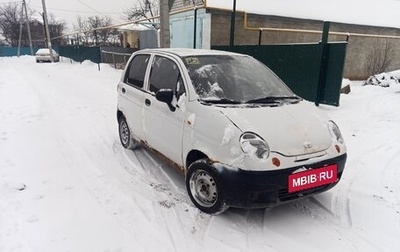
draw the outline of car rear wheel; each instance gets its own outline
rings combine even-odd
[[[133,139],[132,139],[129,127],[124,116],[121,116],[118,121],[119,123],[119,133],[120,141],[123,147],[127,149],[133,149],[138,146],[138,142]]]
[[[186,176],[186,185],[189,196],[194,205],[202,211],[209,214],[218,214],[225,211],[229,208],[225,203],[222,185],[219,180],[217,172],[215,167],[204,159],[193,162],[189,167]]]

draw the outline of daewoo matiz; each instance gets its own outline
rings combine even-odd
[[[204,212],[212,214],[221,213],[229,207],[252,208],[269,207],[325,191],[336,185],[342,176],[347,156],[344,141],[337,125],[329,119],[313,104],[298,97],[267,67],[250,56],[220,51],[187,49],[149,49],[136,52],[130,58],[118,86],[118,97],[117,116],[120,140],[124,148],[134,148],[140,143],[166,158],[185,174],[187,192],[194,205]]]

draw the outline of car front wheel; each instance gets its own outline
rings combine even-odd
[[[218,214],[226,211],[229,207],[225,204],[222,185],[219,180],[216,168],[203,159],[204,160],[199,160],[193,163],[189,166],[188,171],[186,175],[186,185],[189,196],[194,205],[202,211],[209,214]]]
[[[138,142],[133,139],[132,139],[129,127],[124,116],[121,116],[118,121],[119,123],[119,133],[120,141],[123,147],[127,149],[134,149],[138,144]]]

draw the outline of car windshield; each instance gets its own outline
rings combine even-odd
[[[292,99],[297,97],[270,69],[260,62],[249,56],[243,55],[201,55],[185,57],[183,59],[196,92],[201,100],[208,102],[218,103],[220,102],[225,104],[230,103],[234,104],[243,103],[264,103],[271,102],[278,99]]]

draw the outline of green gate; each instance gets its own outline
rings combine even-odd
[[[328,43],[325,51],[326,55],[323,61],[323,44],[318,43],[310,44],[265,45],[227,46],[214,46],[212,49],[236,52],[250,55],[262,62],[274,71],[296,94],[305,99],[313,102],[339,106],[340,92],[342,80],[345,59],[347,42],[342,42],[338,43]],[[321,67],[324,63],[326,70],[321,72]]]

